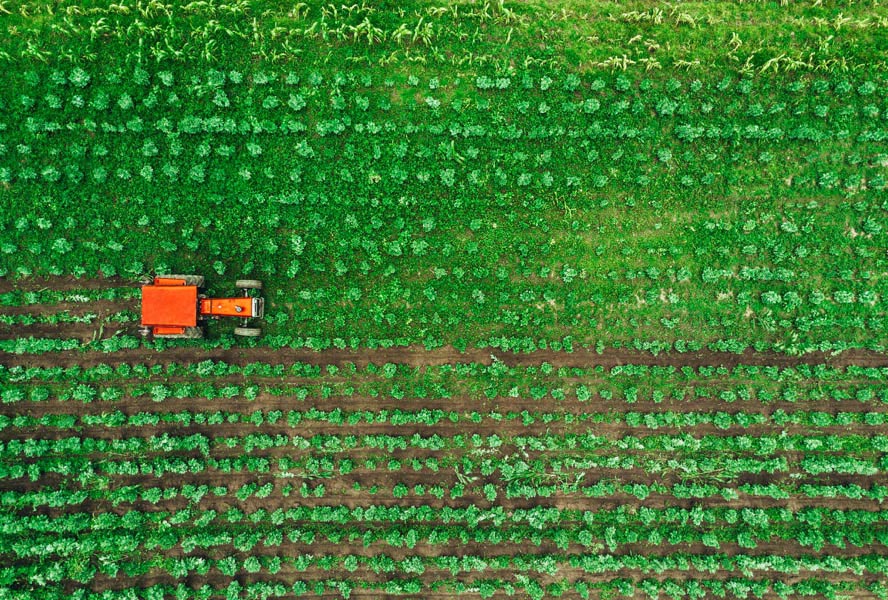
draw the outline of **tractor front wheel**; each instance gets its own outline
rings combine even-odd
[[[235,288],[244,290],[251,289],[262,290],[262,282],[258,280],[253,280],[245,279],[243,280],[237,280],[235,283]]]
[[[185,285],[192,286],[203,287],[205,280],[204,276],[198,275],[167,274],[158,275],[159,278],[177,279],[181,279],[185,281]]]
[[[247,337],[260,337],[262,332],[261,328],[249,327],[236,327],[234,330],[234,335],[238,336]]]

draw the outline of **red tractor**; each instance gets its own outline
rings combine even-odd
[[[143,281],[142,292],[142,310],[140,334],[147,337],[194,339],[202,338],[205,332],[200,322],[221,317],[233,317],[242,319],[242,326],[234,328],[234,334],[239,336],[256,337],[261,335],[261,328],[250,326],[250,319],[261,319],[264,314],[264,299],[256,295],[262,288],[262,282],[255,280],[236,280],[235,287],[243,292],[240,297],[210,298],[199,292],[204,284],[204,277],[197,275],[158,275]]]

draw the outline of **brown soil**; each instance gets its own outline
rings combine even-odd
[[[223,511],[234,506],[246,511],[286,509],[296,504],[303,506],[345,506],[352,508],[374,505],[387,507],[425,505],[438,509],[445,507],[457,508],[502,506],[507,511],[539,507],[563,510],[612,510],[630,503],[633,507],[691,509],[698,506],[713,508],[787,508],[794,511],[810,508],[827,508],[837,510],[872,510],[882,507],[877,501],[869,499],[792,497],[786,500],[747,495],[741,492],[736,499],[727,500],[720,496],[709,497],[705,499],[679,498],[669,494],[652,494],[643,500],[631,495],[620,492],[603,498],[589,497],[577,492],[563,493],[547,498],[507,498],[501,494],[493,504],[480,494],[470,493],[455,499],[446,494],[441,500],[428,495],[421,497],[413,495],[397,500],[387,492],[371,496],[366,489],[356,490],[346,485],[327,486],[327,492],[323,498],[302,498],[296,491],[285,497],[279,487],[285,483],[301,485],[302,479],[295,477],[289,480],[277,480],[278,486],[264,499],[249,498],[245,501],[239,501],[233,496],[217,497],[210,493],[200,500],[200,509]],[[27,514],[55,515],[84,512],[95,514],[107,512],[123,515],[132,510],[151,512],[157,510],[178,511],[192,504],[190,500],[179,496],[155,505],[146,501],[122,502],[115,506],[107,500],[87,500],[79,505],[56,509],[44,506],[26,510]],[[212,481],[192,475],[177,480],[175,484],[208,485],[227,485],[232,489],[249,482],[265,483],[265,479],[236,476]],[[140,483],[145,487],[162,487],[162,483],[144,479]],[[451,482],[436,480],[431,483],[446,484]],[[38,489],[43,485],[28,483]],[[15,489],[26,489],[27,484]]]
[[[638,581],[645,579],[684,581],[695,579],[724,580],[741,575],[738,571],[720,571],[714,574],[704,571],[665,570],[658,573],[629,569],[599,574],[564,565],[559,567],[557,577],[533,571],[525,573],[543,586],[566,579],[571,582],[580,581],[591,583],[610,581],[619,577]],[[154,569],[148,574],[131,579],[124,576],[110,577],[99,573],[89,586],[94,590],[121,589],[133,586],[143,587],[158,584],[174,586],[180,581],[164,570]],[[309,582],[342,577],[342,571],[326,570],[316,567],[301,572],[289,565],[284,565],[275,576],[262,571],[237,577],[244,584],[258,581],[279,582],[291,582],[298,579]],[[871,573],[858,577],[850,573],[825,573],[821,571],[800,571],[797,575],[758,570],[753,572],[761,577],[790,584],[799,583],[815,575],[817,579],[833,582],[877,582],[879,577]],[[488,569],[480,572],[462,573],[453,576],[449,570],[427,566],[420,578],[426,582],[453,580],[469,583],[482,579],[500,579],[514,582],[515,571],[496,569]],[[377,573],[366,567],[348,573],[347,578],[352,581],[383,583],[392,579],[391,574]],[[190,587],[197,588],[205,584],[215,587],[223,587],[229,579],[216,573],[201,576],[192,572],[188,577]],[[300,552],[294,554],[276,550],[269,555],[297,556]],[[65,587],[69,593],[76,591],[78,587],[71,585]],[[308,553],[318,556],[315,546],[310,546]],[[462,546],[455,554],[448,555],[462,556],[465,551]],[[395,560],[399,560],[386,550],[381,552]],[[343,549],[339,545],[334,555],[340,555]],[[422,556],[438,556],[438,553],[427,554],[420,552]],[[242,560],[245,556],[232,553]],[[224,558],[221,553],[212,558]],[[399,577],[408,577],[406,573],[400,573]],[[483,551],[477,556],[487,556]]]
[[[417,503],[460,505],[465,502],[485,507],[493,505],[481,495],[482,486],[489,482],[501,490],[495,504],[522,505],[527,500],[521,498],[507,499],[502,492],[505,482],[498,471],[486,477],[475,471],[466,476],[466,498],[454,500],[447,495],[440,502],[429,495],[418,497],[412,493],[414,485],[442,485],[446,491],[461,481],[452,467],[436,472],[425,469],[417,473],[407,464],[397,472],[389,472],[383,464],[371,471],[360,466],[347,475],[335,474],[329,478],[305,477],[299,468],[286,472],[278,471],[273,459],[271,473],[253,473],[245,471],[224,472],[211,468],[197,473],[167,474],[160,478],[153,475],[118,475],[110,477],[112,489],[135,485],[142,488],[168,486],[171,479],[176,486],[187,485],[227,486],[230,495],[217,499],[206,496],[200,505],[229,505],[234,501],[254,509],[262,507],[271,509],[289,506],[295,502],[308,506],[322,506],[335,502],[356,506],[378,503],[406,506]],[[734,476],[688,478],[685,474],[669,471],[654,475],[642,469],[595,468],[567,471],[558,480],[542,477],[542,484],[556,484],[560,481],[586,486],[609,480],[618,484],[649,483],[654,479],[668,487],[683,483],[713,483],[720,486],[750,484],[793,484],[858,485],[866,489],[875,484],[888,485],[884,473],[874,476],[852,475],[830,473],[814,476],[791,468],[788,473],[740,473]],[[34,482],[25,479],[0,481],[0,491],[32,491],[68,487],[76,490],[81,486],[72,478],[49,472]],[[533,504],[561,506],[562,500],[579,502],[584,507],[606,506],[614,502],[614,496],[602,498],[587,498],[580,493],[559,493],[550,499],[533,498]],[[668,505],[685,502],[691,505],[761,505],[756,498],[744,496],[746,500],[725,501],[720,497],[680,500],[673,497],[653,494],[650,498],[653,503],[661,501]],[[232,494],[242,486],[251,483],[262,485],[273,482],[275,489],[266,499],[248,498],[245,503],[240,503]],[[297,488],[304,482],[313,487],[323,483],[327,491],[323,498],[302,498],[297,494],[285,497],[280,490],[287,483]],[[783,500],[760,499],[763,505],[796,508],[809,505],[811,499],[798,496]],[[856,507],[877,508],[878,502],[874,500],[855,500],[838,498],[835,504],[847,503]],[[392,499],[391,489],[397,483],[405,484],[411,491],[405,499]],[[278,457],[290,454],[285,447],[277,452],[257,451],[252,455],[266,457]],[[370,494],[368,490],[375,485],[380,486],[380,496]],[[241,449],[225,453],[231,458],[241,456]],[[635,505],[647,504],[632,496],[628,503]],[[89,505],[108,506],[106,501],[88,501]],[[385,453],[379,452],[376,458],[385,458]],[[816,505],[822,505],[821,499],[814,499]],[[360,483],[360,490],[354,490],[355,483]],[[216,458],[224,457],[213,452]]]
[[[371,350],[324,350],[256,348],[211,349],[177,346],[160,352],[142,348],[111,353],[71,351],[22,356],[0,355],[0,364],[35,366],[89,366],[140,362],[148,365],[218,360],[237,365],[252,363],[370,364],[399,363],[417,367],[468,362],[492,364],[496,359],[511,367],[548,363],[556,367],[614,366],[628,364],[668,366],[809,365],[888,367],[888,354],[857,350],[834,355],[818,352],[799,357],[748,351],[741,354],[714,352],[652,354],[631,350],[555,352],[548,350],[519,354],[488,348],[460,352],[450,346],[429,351],[419,346]],[[109,486],[137,485],[141,488],[207,484],[227,486],[233,493],[220,499],[209,493],[200,503],[200,508],[222,510],[235,505],[245,511],[293,506],[366,506],[370,505],[493,506],[479,493],[484,483],[505,484],[499,471],[485,477],[473,472],[463,498],[415,497],[412,488],[416,484],[452,486],[460,481],[455,471],[415,471],[405,462],[401,471],[366,470],[359,459],[369,454],[402,458],[480,454],[487,451],[465,450],[426,451],[410,449],[388,453],[383,449],[347,451],[337,455],[352,457],[359,466],[350,474],[306,481],[312,487],[323,483],[327,492],[324,498],[302,498],[296,492],[286,497],[280,491],[286,483],[298,488],[304,480],[298,471],[265,473],[209,471],[193,474],[111,476]],[[298,401],[265,393],[255,400],[170,399],[158,404],[147,398],[85,404],[52,402],[0,405],[0,414],[95,413],[118,409],[129,415],[140,411],[223,410],[243,412],[316,408],[355,410],[428,408],[465,413],[472,411],[638,411],[679,410],[686,411],[745,410],[769,414],[778,407],[785,410],[868,411],[868,404],[828,401],[762,404],[738,401],[734,406],[711,398],[659,404],[596,399],[587,403],[521,398],[423,400],[361,397]],[[293,435],[338,434],[442,435],[470,434],[508,436],[588,431],[609,437],[686,433],[695,435],[832,434],[872,435],[879,431],[867,426],[821,428],[768,425],[722,430],[710,425],[652,430],[619,424],[584,424],[497,422],[486,419],[482,424],[442,422],[432,426],[418,425],[304,423],[299,426],[238,424],[110,428],[88,427],[79,432],[50,429],[8,429],[0,434],[0,441],[24,438],[52,439],[72,436],[111,439],[139,435],[202,433],[210,437],[256,433]],[[656,493],[643,500],[622,493],[604,498],[588,498],[577,493],[560,493],[548,498],[504,498],[501,489],[495,504],[509,510],[542,506],[602,511],[619,507],[786,507],[796,510],[810,506],[879,511],[878,501],[830,498],[776,500],[743,495],[729,502],[722,498],[682,499]],[[379,541],[365,548],[361,542],[294,544],[286,540],[280,547],[268,548],[260,543],[249,554],[386,554],[394,558],[462,554],[565,554],[551,542],[487,544],[451,542],[443,545],[418,544],[414,549],[396,548]],[[825,474],[816,477],[796,471],[802,452],[783,453],[794,472],[698,478],[698,483],[813,483],[873,485],[887,483],[884,471],[872,476]],[[581,471],[580,486],[608,480],[621,484],[661,482],[667,486],[687,481],[687,475],[670,472],[655,475],[640,469],[597,468]],[[38,508],[36,513],[51,516],[73,512],[125,514],[128,510],[175,510],[186,507],[188,501],[178,498],[154,506],[144,502],[124,503],[114,508],[108,501],[91,501],[61,509]],[[49,288],[58,290],[132,285],[118,278],[93,280],[57,278],[49,280],[0,280],[0,291]],[[98,324],[0,328],[0,339],[24,336],[93,338]],[[79,489],[76,477],[48,474],[37,481],[1,479],[0,490]],[[813,555],[812,549],[776,539],[750,550],[723,543],[720,553],[757,555]],[[653,547],[645,543],[622,545],[617,552],[657,556],[676,552],[715,553],[701,544],[664,544]],[[178,583],[169,576],[155,571],[145,577],[112,579],[101,575],[90,586],[95,590],[156,583]],[[268,498],[238,501],[233,492],[245,483],[274,481],[275,489]],[[292,447],[252,451],[253,456],[275,457],[335,454],[315,449],[304,451]],[[279,385],[319,381],[305,378],[247,378],[235,376],[211,380]],[[826,546],[820,553],[849,556],[886,552],[883,545],[864,548]],[[196,588],[205,583],[224,587],[229,580],[213,572],[205,578],[191,573],[183,582]],[[88,303],[75,309],[87,312],[128,310],[136,305],[129,303]],[[591,581],[618,576],[586,574],[565,565],[557,576]],[[70,309],[62,305],[14,308],[4,314],[26,314]],[[236,457],[244,454],[242,446],[232,449],[219,446],[210,451],[212,457]],[[574,450],[556,453],[525,452],[526,461],[583,453]],[[351,576],[379,582],[391,577],[361,569]],[[412,491],[405,499],[392,498],[391,487],[402,482]],[[833,581],[858,580],[854,575],[815,573],[814,577]],[[305,573],[307,578],[343,577],[342,572],[314,570]],[[689,580],[700,575],[677,570],[655,576]],[[448,572],[428,568],[421,580],[451,578]],[[461,578],[512,577],[513,572],[490,571]],[[813,574],[784,575],[771,573],[767,576],[791,583]],[[211,556],[239,554],[231,545],[211,549]],[[385,598],[385,593],[355,591],[352,597]],[[496,455],[520,452],[508,440]],[[655,578],[650,574],[621,570],[619,576]],[[294,571],[285,569],[271,581],[298,577]],[[264,576],[239,573],[240,582],[257,581]],[[721,570],[704,578],[724,578],[737,574]],[[567,551],[575,553],[594,551],[573,543]],[[180,545],[163,554],[182,557]],[[93,459],[124,460],[125,456],[104,455]],[[623,454],[652,456],[657,453],[629,451]],[[380,495],[369,494],[371,485],[380,485]],[[569,470],[563,479],[573,481],[577,471]],[[544,584],[552,578],[531,574]],[[423,597],[451,596],[424,592]],[[26,465],[35,459],[21,457]],[[883,413],[888,407],[875,405]]]
[[[31,428],[7,428],[2,435],[2,440],[34,438],[37,433],[40,439],[55,440],[73,436],[110,440],[127,437],[148,437],[165,433],[172,435],[188,435],[199,432],[211,439],[221,436],[242,436],[252,433],[289,436],[340,435],[347,427],[358,427],[360,435],[427,436],[435,434],[446,437],[476,433],[484,437],[496,434],[503,438],[504,445],[510,445],[510,438],[516,436],[562,435],[591,433],[611,439],[619,439],[629,436],[672,435],[691,433],[695,436],[731,437],[739,435],[754,437],[778,433],[789,435],[871,435],[883,432],[883,426],[854,425],[846,426],[839,425],[822,427],[788,424],[781,426],[766,423],[747,426],[733,425],[725,430],[710,423],[683,427],[659,427],[654,429],[643,426],[631,426],[625,423],[546,423],[539,419],[526,426],[518,419],[497,421],[487,418],[480,424],[471,423],[464,419],[457,424],[445,418],[433,425],[415,424],[368,423],[364,421],[355,426],[318,421],[303,421],[294,427],[286,424],[285,417],[274,424],[265,423],[259,427],[247,422],[214,424],[195,424],[159,423],[155,425],[108,427],[100,426],[82,426],[76,429],[43,427]],[[50,412],[79,415],[103,413],[108,411],[78,411],[75,402],[70,402],[67,410]],[[139,412],[158,407],[148,399]],[[252,403],[241,408],[246,414],[256,409]],[[36,417],[47,413],[43,411],[22,411]],[[0,414],[23,414],[17,411],[13,413],[4,407]],[[306,408],[300,405],[295,407],[301,410]]]
[[[490,596],[482,597],[478,591],[467,591],[459,593],[447,591],[432,591],[424,589],[420,595],[400,594],[391,594],[376,590],[364,590],[356,589],[350,592],[349,598],[357,600],[422,600],[426,599],[443,600],[513,600],[517,593],[508,594],[503,591],[499,591]],[[189,576],[185,581],[195,590],[200,586],[193,582],[211,581],[210,585],[220,589],[219,596],[223,595],[230,579],[219,577],[202,578]],[[849,592],[841,592],[840,597],[850,600],[880,600],[877,595],[864,589],[856,589]],[[317,594],[310,589],[307,593],[298,597],[316,600],[343,600],[342,593],[326,591],[322,594]],[[605,594],[596,589],[591,589],[588,597],[595,600],[612,600],[620,597],[611,592]],[[569,589],[559,596],[567,600],[580,600],[585,598],[573,589]],[[761,600],[785,600],[777,594],[770,592],[761,596]],[[335,577],[342,578],[349,574],[331,570],[327,578],[331,579]],[[83,586],[69,585],[65,588],[69,594]],[[484,579],[483,573],[473,578],[466,581],[476,581]],[[526,598],[530,596],[521,592],[519,587],[517,598]],[[251,581],[246,576],[238,575],[238,581]],[[289,600],[298,596],[289,593],[282,597]],[[142,587],[141,579],[134,579],[136,587]],[[679,582],[691,580],[691,576],[685,575]],[[546,580],[546,576],[538,576],[534,575],[533,579]],[[716,575],[706,575],[705,579],[717,579]],[[703,598],[716,598],[712,593]]]
[[[104,324],[99,320],[92,323],[63,323],[55,324],[41,323],[26,325],[0,325],[0,340],[5,340],[31,337],[40,338],[79,339],[84,342],[100,339],[108,339],[119,332],[132,333],[134,326],[116,323],[112,324],[108,323]]]

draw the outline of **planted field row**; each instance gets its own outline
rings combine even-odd
[[[535,600],[543,599],[547,594],[556,597],[572,592],[589,599],[591,593],[609,595],[617,593],[630,597],[643,593],[652,596],[664,593],[679,597],[689,595],[698,598],[711,594],[723,595],[727,593],[743,598],[750,593],[763,596],[771,592],[783,598],[821,594],[827,597],[836,597],[843,593],[860,592],[885,595],[886,586],[878,581],[868,582],[852,579],[833,583],[816,577],[789,582],[774,578],[757,579],[741,577],[726,578],[664,579],[620,577],[603,581],[573,581],[556,578],[541,580],[520,573],[512,579],[464,578],[428,579],[417,577],[388,578],[384,581],[347,578],[321,578],[310,580],[260,580],[254,577],[244,583],[234,580],[227,586],[217,587],[205,582],[198,589],[184,584],[160,583],[148,586],[109,588],[103,586],[103,592],[82,591],[73,595],[78,600],[104,600],[116,596],[149,600],[159,597],[198,594],[200,598],[231,597],[246,594],[250,597],[272,598],[308,595],[314,597],[341,598],[378,598],[380,594],[397,595],[422,595],[430,598],[469,594],[489,598],[499,595],[512,596],[520,592]],[[29,592],[29,597],[38,600],[56,600],[72,596],[63,586],[41,586]],[[7,587],[0,587],[0,591],[15,591]]]
[[[142,536],[162,536],[169,533],[164,525],[181,525],[176,536],[195,535],[192,529],[206,529],[223,539],[213,541],[213,546],[226,543],[225,529],[235,523],[236,549],[246,552],[261,540],[283,539],[271,529],[275,526],[290,527],[311,524],[335,523],[340,525],[357,524],[362,527],[410,522],[437,525],[467,524],[472,527],[487,523],[504,528],[526,526],[542,531],[562,523],[575,522],[582,527],[619,526],[654,526],[678,525],[706,530],[745,524],[759,534],[771,528],[788,530],[806,524],[813,529],[847,526],[849,532],[859,525],[871,525],[880,537],[884,539],[885,512],[808,508],[795,512],[788,509],[712,509],[697,507],[689,510],[676,508],[659,509],[642,507],[636,513],[623,507],[614,510],[584,511],[543,508],[504,510],[501,506],[489,509],[444,507],[439,509],[425,505],[401,506],[368,506],[351,508],[333,505],[269,510],[259,509],[247,514],[233,506],[224,511],[186,509],[174,511],[128,511],[124,515],[104,514],[93,518],[87,513],[60,514],[57,529],[50,528],[48,517],[7,517],[3,524],[3,535],[40,534],[84,535],[83,544],[94,545],[100,540],[103,532],[113,533],[130,532]],[[40,552],[39,546],[29,546],[26,539],[9,548],[24,558]],[[77,548],[61,546],[51,554],[67,555],[77,552]],[[204,546],[192,539],[182,547],[185,552]],[[256,524],[257,531],[250,532],[249,523]],[[617,535],[610,529],[608,537]]]
[[[705,6],[656,6],[634,3],[617,7],[592,5],[580,7],[505,5],[406,5],[391,14],[372,5],[282,7],[278,6],[163,4],[154,9],[133,9],[129,5],[103,4],[58,13],[52,44],[47,47],[46,24],[36,17],[42,4],[23,1],[16,31],[5,34],[2,61],[9,67],[34,68],[57,84],[87,85],[87,72],[70,67],[74,56],[81,65],[119,65],[124,75],[136,83],[149,82],[149,74],[138,65],[157,64],[168,70],[159,73],[160,81],[187,80],[191,71],[240,86],[264,85],[282,78],[320,77],[322,72],[345,83],[344,69],[359,81],[380,75],[435,88],[445,76],[463,77],[489,89],[523,82],[513,74],[518,67],[534,76],[532,86],[552,86],[548,73],[560,85],[565,67],[578,80],[604,79],[609,87],[626,88],[634,78],[688,73],[716,74],[766,74],[779,81],[784,72],[835,76],[837,93],[854,94],[854,87],[839,77],[858,72],[878,74],[886,68],[876,53],[886,16],[879,4],[848,5],[838,14],[831,4],[749,7],[724,4],[715,10]],[[820,80],[821,90],[801,82],[801,89],[813,93],[833,87]],[[829,46],[818,43],[817,31],[832,34]]]
[[[247,366],[245,375],[236,368],[188,376],[186,370],[136,369],[121,364],[116,375],[105,378],[88,372],[65,376],[31,370],[31,378],[19,372],[0,373],[0,395],[6,416],[25,413],[38,418],[43,414],[64,415],[72,403],[88,405],[76,412],[91,414],[99,410],[124,412],[127,417],[145,411],[145,399],[168,411],[189,407],[187,399],[200,404],[216,400],[216,410],[263,411],[306,409],[329,411],[336,409],[363,420],[360,411],[396,410],[397,414],[412,415],[424,410],[466,413],[496,417],[496,412],[545,413],[552,415],[583,412],[662,413],[656,422],[666,426],[680,414],[700,413],[699,422],[706,422],[706,414],[748,415],[745,425],[761,422],[762,416],[803,423],[802,411],[823,426],[857,423],[865,413],[878,413],[888,398],[888,390],[878,369],[838,372],[827,379],[805,378],[792,368],[779,376],[777,369],[764,374],[751,366],[749,373],[706,375],[688,367],[688,372],[669,380],[640,368],[588,369],[544,366],[512,367],[476,365],[455,370],[449,367],[399,367],[390,362],[382,367],[370,366],[366,369],[328,365],[323,376],[319,370],[267,369],[266,376]],[[114,372],[107,365],[97,372]],[[582,417],[603,422],[600,417]]]
[[[833,415],[843,412],[860,412],[849,409],[879,406],[886,403],[886,387],[880,384],[807,386],[795,384],[767,385],[715,383],[709,385],[693,384],[654,389],[640,382],[635,385],[614,386],[557,381],[535,385],[517,384],[511,381],[469,382],[455,388],[439,383],[369,381],[290,384],[274,381],[249,383],[239,378],[234,381],[185,383],[173,381],[136,384],[102,384],[97,382],[66,384],[0,384],[3,404],[25,403],[18,409],[36,413],[57,413],[65,409],[57,403],[75,402],[88,404],[109,402],[119,405],[135,405],[134,399],[147,398],[156,403],[180,401],[191,397],[196,401],[242,399],[260,406],[293,406],[283,399],[290,397],[301,403],[324,400],[327,405],[350,399],[361,406],[370,405],[389,408],[394,398],[407,409],[424,401],[433,409],[492,408],[507,402],[524,410],[538,410],[542,403],[554,401],[570,407],[587,404],[603,407],[624,404],[660,405],[687,413],[694,402],[705,405],[702,410],[737,410],[734,403],[759,405],[758,413],[769,412],[765,407],[785,404],[816,405]]]
[[[466,493],[465,485],[416,484],[399,498],[395,497],[395,488],[387,489],[380,485],[333,489],[328,493],[324,484],[313,486],[304,483],[297,487],[291,484],[261,483],[252,476],[235,473],[227,478],[233,482],[231,486],[210,486],[200,482],[200,477],[193,477],[197,483],[158,487],[148,484],[111,485],[99,491],[88,484],[97,480],[91,475],[86,477],[87,489],[78,489],[79,481],[69,488],[38,486],[25,490],[0,492],[0,501],[6,509],[44,511],[86,505],[107,510],[135,508],[144,509],[160,503],[181,509],[203,499],[205,506],[231,507],[232,497],[242,502],[255,498],[262,499],[265,506],[291,506],[295,497],[304,505],[322,505],[319,500],[338,501],[344,506],[365,506],[369,503],[385,506],[401,506],[406,498],[440,507],[453,506],[485,505],[486,499],[483,493]],[[854,483],[831,485],[784,482],[764,484],[746,483],[733,487],[721,485],[692,483],[671,485],[634,483],[618,485],[608,480],[593,485],[570,488],[566,486],[526,486],[513,496],[509,490],[497,496],[497,504],[510,509],[558,506],[594,506],[619,502],[655,507],[694,506],[701,504],[739,508],[783,507],[787,499],[794,498],[805,506],[820,507],[847,506],[851,509],[871,508],[873,500],[881,504],[888,495],[888,486],[875,484],[865,487]],[[182,481],[193,478],[183,473]],[[368,500],[367,493],[376,496]]]
[[[189,501],[189,506],[181,510],[116,511],[93,514],[86,512],[71,512],[51,518],[46,515],[4,515],[0,533],[10,536],[25,533],[45,533],[74,534],[91,531],[122,530],[163,532],[163,524],[172,524],[198,528],[210,526],[224,527],[226,523],[257,523],[265,525],[294,525],[302,523],[395,523],[411,521],[439,524],[467,523],[473,526],[488,521],[496,525],[529,525],[539,530],[564,522],[615,525],[638,524],[653,525],[670,523],[695,526],[744,523],[752,527],[766,527],[770,524],[806,523],[814,527],[849,523],[879,525],[888,519],[886,512],[816,508],[805,508],[794,511],[787,508],[705,508],[698,505],[691,509],[672,507],[661,509],[647,507],[629,508],[625,506],[603,511],[552,508],[541,506],[525,509],[505,509],[497,505],[486,509],[473,506],[462,508],[445,506],[438,508],[423,504],[404,506],[387,506],[380,504],[352,507],[340,505],[299,506],[270,510],[259,508],[245,513],[232,505],[223,511],[196,508],[204,497],[215,496],[225,498],[228,492],[224,486],[186,486],[180,491]],[[143,491],[147,501],[156,504],[161,500],[159,487]],[[186,553],[196,547],[192,540],[182,547]],[[238,534],[239,541],[251,537],[245,529]],[[164,492],[163,499],[169,499],[170,494]]]
[[[97,577],[114,581],[114,588],[130,578],[163,568],[175,578],[207,574],[213,567],[228,577],[240,571],[267,574],[327,571],[340,566],[353,573],[358,570],[360,557],[346,555],[338,559],[321,557],[314,565],[310,548],[360,540],[366,546],[383,543],[384,547],[413,549],[419,546],[448,546],[450,542],[514,544],[530,542],[566,550],[570,548],[617,549],[630,548],[646,540],[655,544],[694,544],[718,547],[724,541],[755,549],[761,535],[796,541],[803,547],[821,548],[824,543],[870,545],[885,535],[879,528],[875,537],[870,529],[822,522],[817,512],[809,512],[804,527],[774,525],[766,528],[767,534],[760,532],[764,511],[727,511],[756,525],[752,527],[723,526],[701,534],[693,527],[631,526],[617,515],[619,526],[589,525],[567,528],[549,524],[546,519],[529,526],[477,526],[485,518],[484,511],[471,511],[470,521],[477,524],[470,530],[449,525],[425,526],[415,524],[385,528],[358,525],[344,526],[322,525],[329,521],[398,518],[399,509],[367,508],[357,512],[332,509],[320,510],[258,511],[249,516],[233,508],[220,517],[228,523],[214,528],[209,525],[219,516],[215,511],[196,515],[190,510],[138,518],[138,512],[122,519],[102,518],[95,531],[73,537],[63,534],[44,539],[38,532],[27,542],[12,542],[8,552],[26,560],[40,557],[40,572],[48,572],[52,581],[70,579],[86,585]],[[670,568],[710,571],[735,569],[797,574],[800,568],[817,568],[811,557],[749,556],[678,558],[668,551],[662,558],[571,556],[561,564],[546,554],[516,559],[521,572],[562,573],[568,565],[580,574],[610,575],[611,571],[626,569],[660,573]],[[399,565],[407,573],[422,573],[439,569],[480,571],[501,568],[494,559],[459,563],[452,559],[403,558],[401,565],[377,557],[375,572],[397,573]],[[855,559],[829,562],[826,570],[838,572],[853,570],[858,576],[864,571],[884,573],[884,559],[862,553]],[[100,565],[84,565],[71,558],[85,552],[100,552],[106,557]],[[34,572],[32,567],[5,569],[8,584]],[[200,555],[218,547],[229,551],[229,557],[221,560]],[[168,552],[179,545],[193,556],[163,556],[152,551]],[[292,518],[318,520],[322,524],[287,525]],[[230,556],[230,547],[249,554],[247,559]],[[85,515],[61,521],[69,525],[83,522]],[[292,545],[308,549],[297,555],[286,552]],[[443,520],[459,519],[459,511],[451,511]],[[201,524],[194,528],[186,522],[193,518]],[[439,520],[431,509],[425,516]],[[656,510],[646,515],[656,518]]]
[[[217,70],[186,79],[160,69],[127,82],[118,74],[82,70],[43,77],[28,73],[6,102],[18,120],[6,127],[11,140],[0,157],[0,172],[19,194],[38,187],[49,197],[32,215],[11,206],[6,226],[16,234],[0,250],[0,272],[17,276],[54,272],[124,274],[133,278],[183,262],[191,269],[224,277],[261,274],[281,282],[269,298],[269,344],[300,340],[317,348],[397,342],[461,346],[503,336],[511,349],[528,347],[518,332],[537,331],[529,347],[573,336],[577,342],[672,344],[683,339],[741,352],[759,341],[780,352],[865,346],[880,338],[885,290],[881,249],[883,204],[877,197],[883,170],[881,82],[862,79],[771,83],[762,80],[654,79],[636,85],[568,75],[522,81],[522,75],[471,78],[477,89],[463,90],[439,81],[427,89],[364,78],[355,73],[241,77]],[[189,202],[161,203],[155,196],[182,194],[182,185],[220,207],[224,196],[237,199],[214,219],[188,211]],[[127,200],[127,207],[78,212],[72,206],[84,185]],[[14,352],[75,347],[61,340],[4,346]],[[803,187],[777,199],[761,192],[784,180]],[[700,212],[681,205],[687,193],[702,203]],[[627,186],[633,194],[607,193]],[[249,216],[249,235],[239,231]],[[310,274],[312,286],[297,283]]]

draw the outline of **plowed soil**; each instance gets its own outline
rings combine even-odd
[[[23,291],[34,291],[46,289],[60,291],[87,289],[103,289],[119,287],[131,287],[136,285],[133,281],[127,280],[117,276],[113,277],[91,278],[78,278],[71,276],[59,276],[46,278],[38,277],[31,277],[19,279],[0,277],[0,294],[16,290]]]
[[[49,304],[14,306],[0,306],[0,315],[29,315],[36,316],[56,314],[64,312],[77,316],[88,314],[96,314],[100,319],[112,314],[126,310],[135,311],[139,309],[139,302],[137,298],[127,300],[98,300],[86,302],[61,302]]]
[[[720,571],[712,574],[691,569],[686,571],[664,570],[656,574],[632,569],[620,571],[620,576],[635,581],[646,579],[666,580],[671,578],[680,580],[691,577],[724,581],[741,576],[740,572]],[[288,582],[299,579],[308,582],[328,580],[337,572],[314,567],[306,571],[297,571],[291,567],[285,566],[274,576],[262,572],[244,576],[243,583],[259,581],[276,582]],[[483,578],[473,573],[453,576],[449,570],[427,567],[421,576],[424,581],[456,580],[470,584],[482,578],[514,581],[514,571],[492,569],[483,571]],[[532,572],[533,577],[544,586],[565,578],[571,582],[578,581],[593,583],[613,580],[614,576],[591,573],[565,565],[558,569],[558,577],[552,577],[542,573]],[[855,575],[846,573],[824,573],[820,571],[802,571],[797,574],[784,574],[775,576],[772,571],[752,570],[760,576],[767,575],[769,579],[780,581],[784,583],[797,583],[816,575],[818,579],[834,582],[854,582],[860,580]],[[479,553],[471,554],[483,558],[489,553],[476,545],[453,544],[449,549],[450,553],[442,554],[417,547],[410,555],[433,556],[462,556],[470,550],[479,549]],[[137,579],[139,587],[160,584],[175,586],[178,580],[170,574],[154,568],[150,574],[141,576]],[[375,572],[365,567],[349,573],[349,580],[384,584],[393,578],[388,574]],[[123,589],[125,584],[118,578],[103,576],[96,583],[96,589]],[[219,577],[194,575],[189,584],[196,589],[206,584],[216,588],[219,584]],[[879,581],[876,576],[871,575],[863,581]],[[382,553],[395,560],[402,560],[383,550]],[[389,596],[369,594],[364,597],[385,598]],[[301,553],[295,551],[284,556],[295,557]],[[520,555],[522,546],[515,546],[515,553]],[[78,589],[71,585],[66,591],[72,593]],[[341,551],[332,551],[329,555],[340,556]],[[312,549],[309,553],[318,557],[317,549]],[[244,556],[233,553],[228,555],[238,556],[243,561]],[[220,552],[218,558],[226,556]],[[126,582],[132,586],[132,579]]]
[[[97,321],[92,323],[68,323],[52,324],[44,323],[12,326],[0,325],[0,340],[5,340],[32,337],[37,338],[47,338],[78,339],[83,342],[88,342],[112,337],[119,332],[127,332],[132,333],[133,327],[125,325],[104,323]]]

